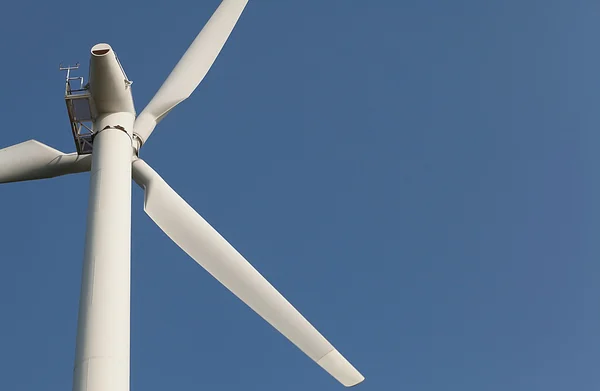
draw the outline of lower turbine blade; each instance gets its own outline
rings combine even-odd
[[[89,171],[91,166],[91,155],[65,154],[46,145],[34,140],[30,140],[25,142],[5,148],[0,150],[0,183],[5,183],[50,178],[68,174]]]
[[[364,377],[312,326],[264,277],[188,204],[147,164],[143,160],[139,159],[133,162],[133,178],[145,191],[145,211],[156,224],[183,250],[233,293],[274,327],[335,378],[347,387],[353,386],[363,381]]]

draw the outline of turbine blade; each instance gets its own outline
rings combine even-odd
[[[31,140],[5,148],[0,150],[0,183],[5,183],[50,178],[68,174],[90,171],[91,165],[91,155],[65,154],[35,140]]]
[[[319,365],[345,386],[350,387],[363,381],[364,377],[312,326],[261,274],[188,204],[143,160],[139,159],[133,162],[133,178],[145,191],[145,211],[149,216],[174,242],[228,289],[292,342]]]
[[[134,132],[141,140],[143,144],[149,137],[157,123],[171,110],[178,104],[190,96],[208,72],[227,40],[245,7],[249,0],[223,0],[218,8],[187,50],[158,91],[136,120],[134,127]]]

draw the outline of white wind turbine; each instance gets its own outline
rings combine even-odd
[[[77,149],[76,153],[66,154],[33,140],[0,150],[0,183],[34,180],[87,171],[91,171],[83,270],[79,310],[73,385],[73,391],[129,391],[130,341],[130,242],[131,220],[131,178],[145,190],[144,210],[157,225],[181,248],[220,282],[324,369],[345,386],[353,386],[363,381],[364,377],[241,255],[167,184],[147,163],[138,157],[138,152],[160,120],[193,92],[207,73],[229,36],[246,5],[248,0],[224,0],[188,49],[145,109],[136,117],[129,81],[111,47],[106,44],[97,44],[91,50],[89,84],[80,90],[71,89],[70,67],[67,72],[66,100]]]

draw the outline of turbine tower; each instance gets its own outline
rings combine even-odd
[[[139,151],[158,123],[178,104],[190,96],[208,72],[232,31],[248,1],[244,0],[223,0],[209,21],[192,43],[153,98],[137,118],[132,97],[131,84],[111,46],[102,42],[91,49],[89,83],[84,86],[83,79],[70,77],[70,71],[77,67],[67,67],[66,101],[77,152],[66,154],[33,140],[0,150],[0,183],[34,180],[90,171],[90,186],[73,381],[73,391],[128,391],[130,382],[130,292],[131,194],[131,178],[145,191],[144,210],[157,225],[183,250],[214,277],[324,369],[345,386],[353,386],[364,380],[363,376],[234,248],[191,207],[139,156]],[[82,84],[77,90],[71,86],[77,79]]]

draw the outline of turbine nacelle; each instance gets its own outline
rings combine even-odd
[[[131,89],[132,82],[128,79],[115,53],[109,44],[104,43],[100,43],[91,48],[90,70],[89,79],[89,87],[93,111],[99,116],[106,114],[123,112],[135,115],[135,109]],[[128,129],[129,133],[131,134],[132,129]]]

